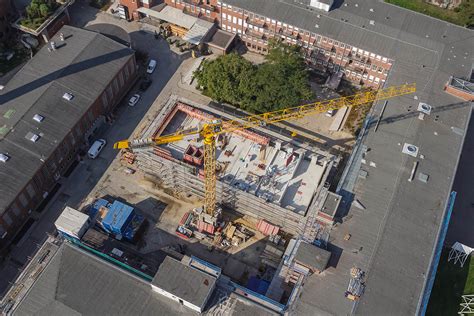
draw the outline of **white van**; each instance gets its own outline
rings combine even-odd
[[[92,145],[88,151],[88,157],[91,159],[95,159],[106,145],[106,141],[103,139],[97,139]]]
[[[148,74],[152,74],[153,73],[155,69],[157,64],[156,60],[152,59],[151,59],[149,63],[147,68],[147,72]]]

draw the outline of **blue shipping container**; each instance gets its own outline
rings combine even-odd
[[[90,206],[89,210],[89,214],[90,218],[94,219],[99,210],[102,206],[107,207],[107,206],[109,203],[107,200],[103,199],[98,199]]]
[[[102,222],[103,227],[110,232],[115,234],[119,234],[123,235],[127,226],[130,222],[134,216],[134,208],[118,201],[114,201],[109,207],[109,210]]]
[[[123,234],[123,237],[128,240],[133,241],[135,237],[136,232],[139,230],[142,225],[144,221],[144,217],[143,216],[139,214],[135,214],[129,224],[126,228]]]

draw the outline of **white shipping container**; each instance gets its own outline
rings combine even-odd
[[[84,235],[90,224],[90,219],[88,215],[78,211],[68,206],[67,205],[61,214],[56,221],[55,225],[58,231],[68,235],[75,238],[80,239]]]

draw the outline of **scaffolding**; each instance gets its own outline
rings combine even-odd
[[[452,246],[452,247],[449,253],[448,260],[449,263],[452,259],[454,264],[460,263],[460,267],[462,268],[467,259],[471,254],[474,250],[474,248],[469,247],[461,243],[457,242]]]

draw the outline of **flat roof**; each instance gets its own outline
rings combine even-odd
[[[321,209],[321,213],[322,212],[331,216],[335,215],[338,209],[339,205],[341,201],[341,196],[332,192],[328,192],[328,193]]]
[[[351,208],[348,213],[350,219],[331,233],[332,247],[340,253],[335,264],[323,278],[311,277],[305,282],[305,289],[296,307],[297,313],[344,314],[418,314],[436,242],[443,217],[471,112],[471,105],[442,91],[450,76],[469,79],[473,58],[474,37],[471,30],[376,0],[347,2],[327,13],[320,10],[310,10],[290,0],[228,0],[224,2],[262,15],[392,59],[393,65],[384,86],[416,82],[417,90],[416,94],[390,99],[376,132],[373,124],[363,137],[359,151],[355,151],[353,162],[347,167],[348,175],[341,185],[341,191],[353,193],[366,209]],[[349,269],[355,265],[363,269],[368,275],[366,292],[356,305],[343,296],[349,281]],[[428,183],[417,181],[407,182],[415,160],[419,162],[418,171],[429,175]],[[400,147],[405,142],[418,146],[424,159],[403,155]],[[419,102],[425,102],[433,107],[432,114],[419,121],[416,109]],[[371,148],[365,158],[367,165],[362,164],[361,148]],[[358,178],[360,168],[370,171],[366,179]],[[375,105],[374,120],[380,115],[382,103]],[[353,235],[348,241],[343,240],[346,233]],[[369,166],[372,161],[376,167]]]
[[[216,281],[216,277],[184,264],[177,260],[167,256],[160,266],[152,282],[153,285],[194,305],[202,307],[210,297],[210,295],[214,288]]]
[[[132,50],[98,33],[65,25],[52,40],[56,42],[57,51],[48,52],[48,45],[44,45],[8,83],[0,93],[0,152],[9,156],[8,162],[0,163],[0,176],[2,180],[0,184],[0,213],[1,215],[42,166],[44,162],[53,154],[57,147],[72,130],[74,126],[85,114],[93,103],[105,89],[115,75],[133,54]],[[29,133],[36,133],[39,137],[35,143],[24,137]],[[32,119],[37,113],[45,119],[41,123]],[[70,93],[74,97],[69,101],[63,98],[64,93]],[[63,43],[59,38],[61,31],[66,38]]]
[[[55,222],[55,226],[65,230],[66,232],[70,232],[77,236],[82,228],[85,226],[89,219],[88,215],[80,212],[68,206],[66,206],[63,211]]]
[[[308,243],[304,242],[300,242],[295,256],[295,260],[308,267],[315,268],[320,271],[324,271],[327,266],[331,256],[331,252]]]
[[[199,315],[178,304],[153,291],[150,284],[68,243],[63,243],[38,278],[29,291],[12,314],[17,315],[123,315]]]
[[[207,43],[209,45],[217,47],[223,49],[227,49],[236,36],[235,34],[218,29]]]

